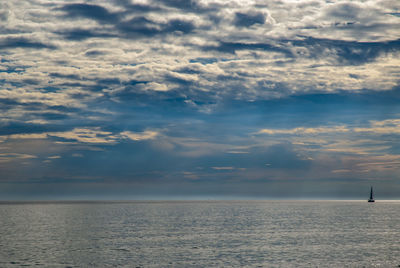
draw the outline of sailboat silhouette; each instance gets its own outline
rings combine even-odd
[[[368,202],[375,202],[374,198],[373,197],[373,188],[371,185],[370,196],[368,200]]]

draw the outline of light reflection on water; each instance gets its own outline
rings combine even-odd
[[[331,201],[202,201],[186,202],[161,202],[33,203],[13,204],[4,202],[0,206],[0,267],[10,267],[31,266],[44,267],[214,267],[378,267],[397,267],[400,263],[400,202],[377,202],[371,205],[366,202],[348,201],[337,202]]]

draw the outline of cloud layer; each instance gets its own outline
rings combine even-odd
[[[185,185],[180,191],[206,195],[208,189],[223,189],[220,194],[262,195],[252,183],[275,183],[282,180],[282,194],[290,195],[299,184],[320,182],[321,188],[331,186],[329,181],[346,180],[348,186],[360,181],[366,184],[379,178],[388,190],[399,172],[399,110],[400,22],[398,1],[285,1],[159,0],[69,1],[23,0],[0,3],[0,181],[18,192],[18,183],[82,183],[137,183],[137,193],[169,194],[169,187],[155,187],[161,178],[166,185]]]

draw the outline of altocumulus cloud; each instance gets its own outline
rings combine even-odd
[[[290,196],[294,194],[315,195],[328,191],[339,180],[349,196],[357,196],[359,187],[374,182],[384,188],[388,197],[395,196],[395,182],[399,169],[399,110],[400,22],[398,1],[292,1],[154,0],[76,1],[18,0],[0,3],[0,181],[10,196],[45,194],[33,185],[47,185],[49,192],[57,192],[57,183],[70,185],[71,192],[67,193],[124,195],[130,197],[145,195],[193,195]],[[300,192],[311,184],[314,192]]]

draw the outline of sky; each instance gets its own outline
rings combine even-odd
[[[324,0],[230,0],[114,0],[110,1],[30,0],[0,1],[0,200],[63,199],[270,199],[279,198],[368,199],[370,186],[374,186],[377,199],[400,199],[400,4],[397,0],[336,1]]]

